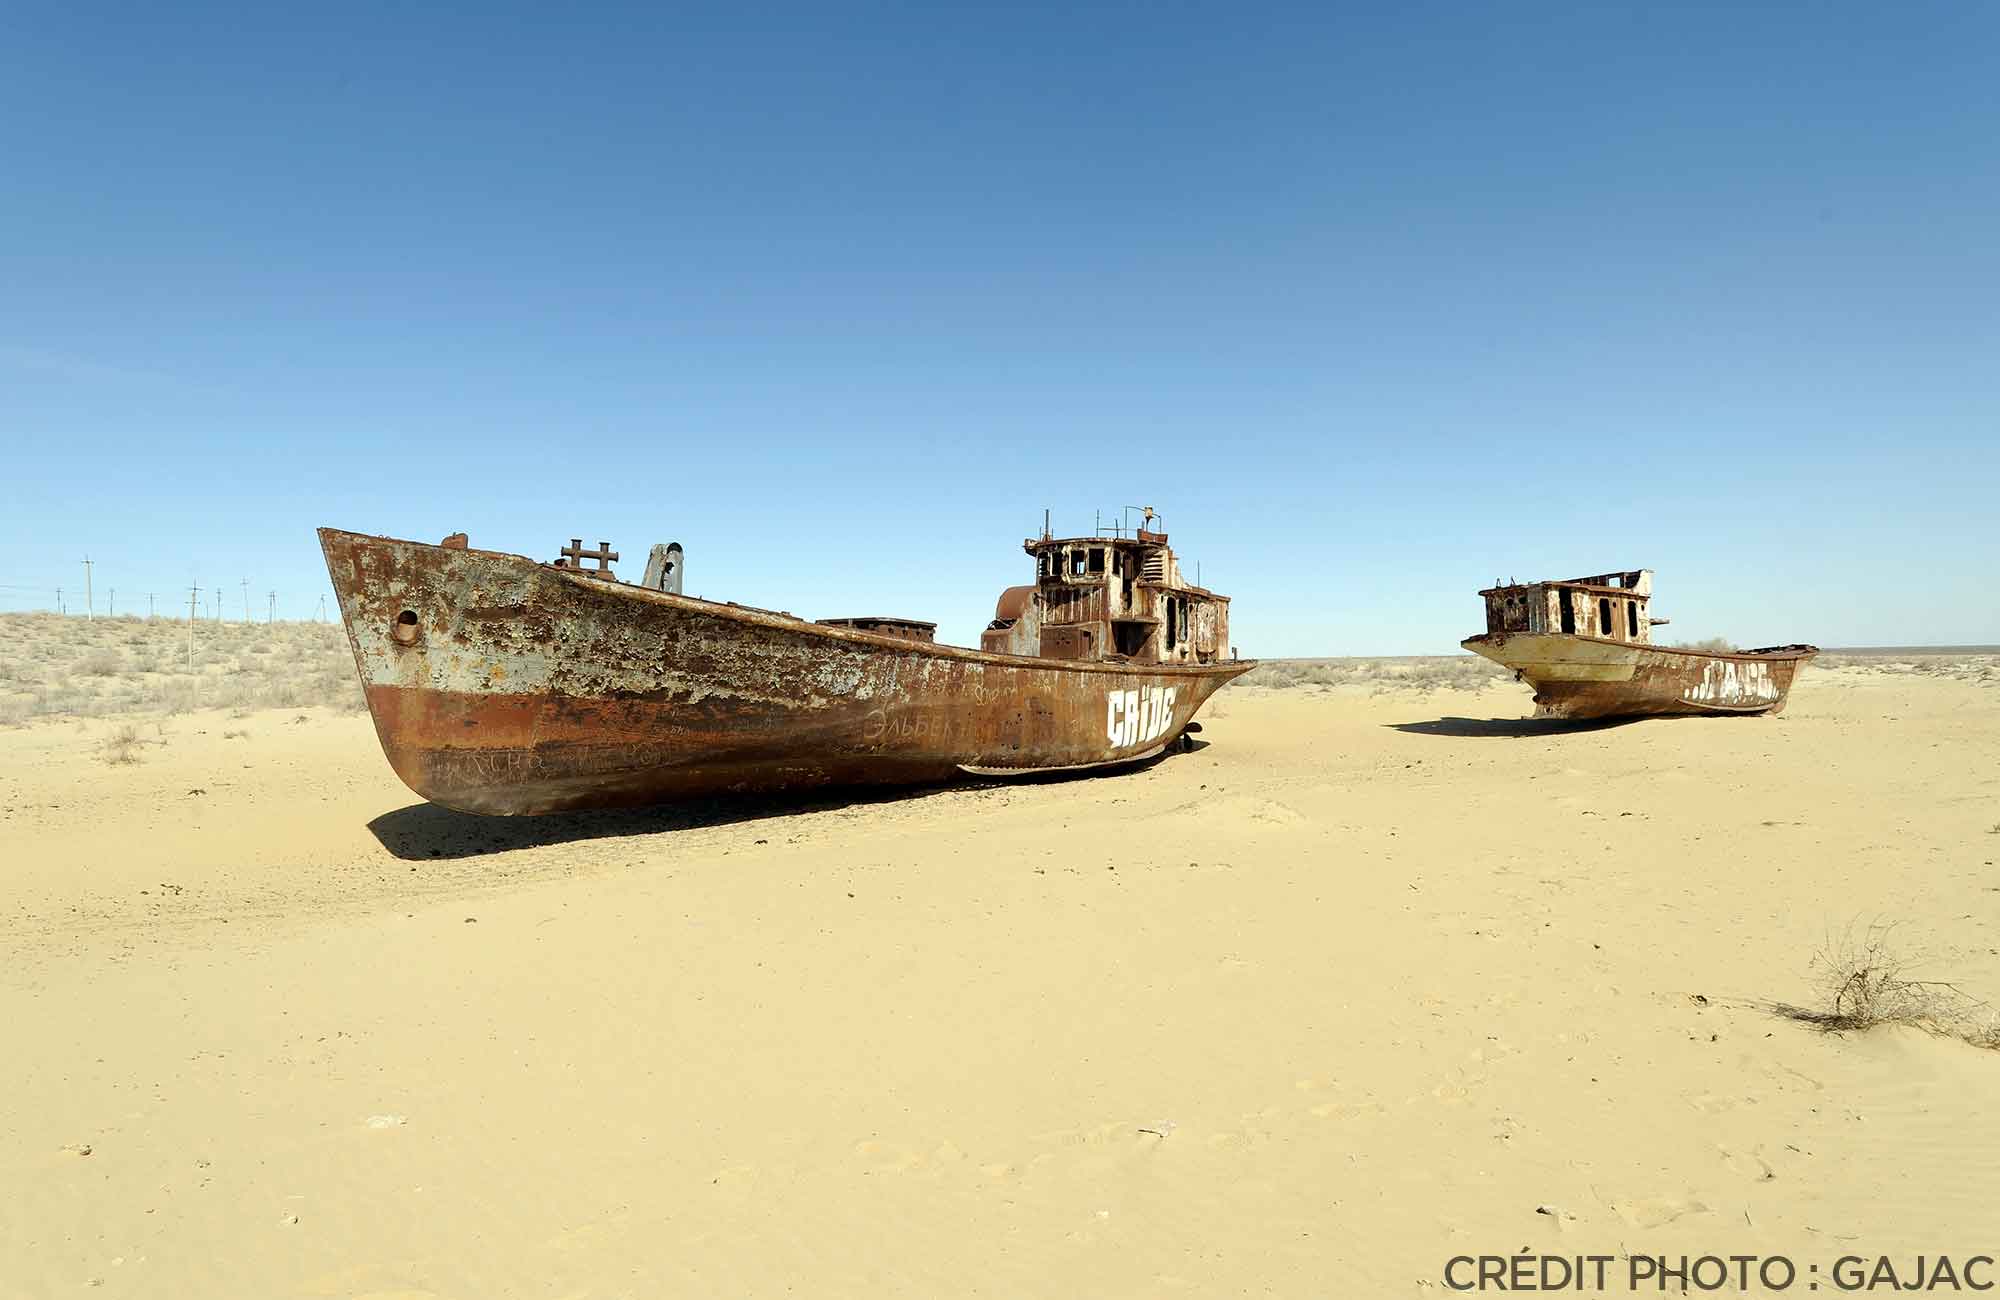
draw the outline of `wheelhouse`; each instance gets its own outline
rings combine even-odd
[[[1613,572],[1566,580],[1523,584],[1498,584],[1479,593],[1486,601],[1487,634],[1528,633],[1561,633],[1643,644],[1651,643],[1651,627],[1668,620],[1650,618],[1648,609],[1652,588],[1652,570]]]
[[[982,634],[981,649],[991,652],[1064,659],[1129,660],[1144,663],[1212,664],[1232,657],[1228,634],[1229,598],[1185,581],[1166,533],[1139,528],[1129,536],[1042,537],[1025,540],[1023,549],[1034,558],[1036,581],[1002,592],[993,621]]]

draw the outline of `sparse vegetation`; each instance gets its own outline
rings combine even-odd
[[[50,716],[86,718],[176,714],[204,708],[254,709],[321,705],[352,711],[365,707],[344,632],[337,624],[312,622],[240,623],[204,621],[196,623],[190,663],[187,622],[126,617],[89,619],[48,613],[0,613],[0,726],[19,725]]]
[[[102,750],[105,762],[112,765],[131,765],[140,761],[140,752],[143,741],[135,725],[125,724],[113,730],[103,742]]]
[[[1892,651],[1823,653],[1814,660],[1814,669],[1871,674],[1907,674],[1961,681],[1988,687],[2000,686],[2000,655],[1971,650],[1956,652]]]
[[[1971,996],[1950,982],[1913,978],[1921,957],[1899,950],[1894,941],[1896,924],[1876,921],[1858,929],[1851,927],[1826,941],[1813,957],[1809,969],[1818,994],[1812,1006],[1774,1005],[1776,1013],[1829,1032],[1862,1031],[1884,1025],[1906,1025],[1989,1049],[2000,1049],[2000,1022],[1990,1005]]]
[[[1694,641],[1677,641],[1672,643],[1673,648],[1713,653],[1732,653],[1736,648],[1727,638],[1711,637]]]
[[[1261,665],[1234,684],[1271,689],[1370,687],[1376,693],[1411,689],[1425,694],[1436,690],[1478,690],[1510,680],[1512,674],[1485,659],[1465,654],[1461,656],[1305,659],[1272,660]]]

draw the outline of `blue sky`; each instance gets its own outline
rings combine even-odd
[[[311,528],[324,524],[550,555],[570,535],[610,539],[634,563],[656,539],[688,546],[691,591],[818,616],[879,612],[937,619],[948,640],[974,639],[1000,589],[1029,575],[1019,544],[1050,507],[1062,532],[1131,503],[1157,506],[1186,561],[1234,599],[1234,638],[1246,655],[1440,652],[1481,626],[1480,585],[1648,565],[1675,636],[1834,644],[2000,642],[1994,502],[2000,471],[2000,7],[1989,5],[1044,5],[100,6],[27,2],[0,13],[0,609],[46,604],[93,557],[99,594],[277,588],[285,615],[309,615],[326,586]]]

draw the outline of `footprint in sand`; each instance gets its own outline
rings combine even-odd
[[[1175,814],[1185,813],[1201,819],[1204,824],[1220,824],[1216,819],[1232,820],[1270,827],[1287,827],[1307,824],[1311,820],[1292,806],[1274,799],[1254,796],[1227,796],[1220,799],[1198,801],[1183,805],[1173,810]]]
[[[1693,1197],[1652,1197],[1634,1200],[1614,1200],[1610,1207],[1630,1226],[1646,1229],[1656,1228],[1688,1216],[1712,1213],[1711,1208]]]
[[[1308,1112],[1315,1117],[1345,1119],[1380,1115],[1386,1112],[1381,1103],[1371,1102],[1350,1103],[1338,1102],[1327,1102],[1310,1107]]]
[[[1243,1127],[1239,1130],[1223,1131],[1210,1134],[1206,1140],[1209,1147],[1220,1150],[1235,1150],[1261,1146],[1271,1140],[1267,1122],[1280,1114],[1277,1107],[1269,1107],[1259,1112],[1242,1115]]]
[[[1719,1114],[1736,1108],[1742,1102],[1736,1098],[1725,1097],[1710,1093],[1702,1093],[1689,1098],[1689,1104],[1695,1109],[1707,1114]]]
[[[1144,1121],[1113,1121],[1083,1128],[1061,1130],[1035,1135],[1031,1140],[1039,1144],[1063,1146],[1100,1146],[1128,1139]]]
[[[1771,1181],[1775,1179],[1775,1171],[1757,1152],[1739,1153],[1718,1145],[1717,1149],[1726,1167],[1738,1174],[1756,1181]]]
[[[924,1165],[924,1157],[920,1154],[875,1140],[864,1140],[854,1145],[853,1154],[868,1162],[869,1172],[881,1174],[907,1172]]]

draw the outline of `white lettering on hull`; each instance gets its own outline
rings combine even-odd
[[[1177,688],[1145,687],[1131,690],[1113,690],[1107,696],[1107,738],[1114,746],[1127,746],[1158,740],[1173,722]]]
[[[1685,687],[1682,699],[1694,703],[1729,706],[1772,705],[1780,696],[1772,680],[1768,664],[1760,662],[1743,663],[1731,660],[1718,660],[1705,663],[1701,680]]]

